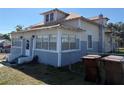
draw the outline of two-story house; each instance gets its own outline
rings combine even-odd
[[[105,37],[110,40],[110,35],[107,31],[106,25],[108,20],[110,20],[102,15],[90,18],[89,19],[74,13],[67,13],[62,11],[58,9],[53,9],[53,10],[42,13],[40,14],[44,16],[44,22],[33,25],[27,28],[23,31],[15,32],[11,33],[12,43],[12,47],[11,52],[8,58],[9,62],[15,59],[16,58],[18,58],[18,62],[19,64],[25,61],[27,61],[33,57],[37,55],[38,57],[39,62],[57,67],[65,66],[80,61],[80,57],[87,54],[88,52],[92,52],[96,53],[100,52],[106,52],[111,51],[111,45],[109,42],[105,41]],[[105,42],[107,42],[108,46],[105,46]]]

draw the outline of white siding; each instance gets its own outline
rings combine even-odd
[[[77,39],[81,40],[82,36],[81,38],[82,32],[76,31],[78,32],[74,31],[66,30],[61,30],[62,32],[62,34],[66,34],[75,35],[77,36]]]
[[[80,28],[84,29],[85,30],[87,31],[83,32],[82,39],[83,41],[87,41],[87,37],[88,35],[92,35],[93,41],[98,41],[99,39],[99,27],[97,25],[91,24],[91,23],[80,20]]]
[[[56,11],[55,14],[56,19],[55,17],[56,20],[61,19],[65,17],[65,14],[61,13]]]
[[[84,30],[87,30],[85,31],[80,32],[80,36],[82,41],[87,41],[87,35],[92,35],[93,37],[93,41],[98,41],[99,39],[99,27],[96,25],[92,24],[88,22],[83,21],[79,19],[78,20],[74,20],[65,22],[62,24],[66,26],[67,25],[72,27],[81,28]]]

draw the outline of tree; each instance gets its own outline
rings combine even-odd
[[[24,30],[23,29],[23,26],[22,25],[18,25],[15,27],[17,32],[20,31]]]
[[[107,28],[112,30],[112,35],[113,35],[116,42],[119,46],[119,47],[123,47],[124,45],[124,23],[122,22],[118,22],[116,23],[108,23]]]
[[[4,39],[10,40],[10,35],[9,34],[5,34],[2,36],[3,38]]]

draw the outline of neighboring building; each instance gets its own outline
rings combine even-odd
[[[7,39],[6,40],[2,34],[0,34],[0,52],[10,52],[11,45],[11,41]]]
[[[3,39],[3,36],[0,32],[0,40]]]
[[[37,55],[39,59],[39,62],[57,67],[65,66],[80,61],[80,57],[87,54],[91,52],[96,53],[108,52],[111,51],[111,44],[109,40],[111,35],[107,31],[107,27],[106,29],[108,18],[101,15],[94,17],[89,19],[74,13],[66,13],[58,9],[53,9],[53,10],[45,12],[40,15],[44,15],[44,21],[43,23],[39,23],[26,28],[25,31],[23,31],[15,32],[11,33],[12,43],[11,53],[9,56],[9,60],[11,61],[16,58],[19,57],[18,59],[19,63],[23,61],[24,58],[18,56],[26,56],[31,58]]]

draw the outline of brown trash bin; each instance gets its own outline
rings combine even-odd
[[[124,67],[123,69],[124,63],[124,57],[122,56],[117,56],[111,55],[103,58],[102,59],[104,63],[105,77],[105,84],[124,84]]]
[[[85,67],[85,80],[90,81],[96,82],[99,78],[99,66],[98,68],[101,56],[97,55],[86,55],[88,56],[83,56],[81,59],[83,60]]]

